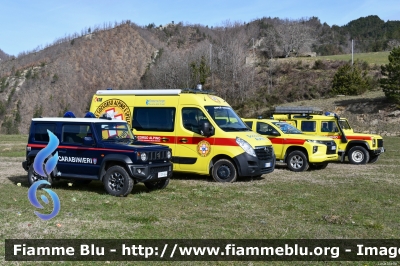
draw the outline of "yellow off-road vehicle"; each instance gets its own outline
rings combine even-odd
[[[241,119],[254,131],[268,138],[272,143],[275,154],[277,160],[287,164],[287,167],[292,171],[298,172],[305,171],[310,167],[316,169],[324,169],[330,161],[338,161],[337,147],[336,143],[331,138],[320,136],[313,136],[305,134],[291,124],[277,120],[265,119]]]
[[[324,112],[320,109],[315,107],[276,107],[272,113],[272,117],[277,120],[289,122],[306,134],[316,135],[330,137],[337,143],[339,155],[343,163],[346,155],[350,163],[355,164],[360,164],[373,163],[377,161],[379,157],[385,150],[383,146],[383,139],[380,135],[372,134],[364,134],[354,132],[346,118],[343,118],[336,114],[331,112]]]

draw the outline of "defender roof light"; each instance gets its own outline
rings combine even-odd
[[[276,114],[316,114],[320,115],[323,114],[323,110],[317,107],[305,107],[301,106],[297,107],[286,107],[278,106],[272,111]]]

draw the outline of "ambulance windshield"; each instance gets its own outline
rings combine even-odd
[[[213,119],[216,124],[223,130],[226,132],[243,131],[250,131],[250,129],[244,124],[240,118],[234,111],[231,107],[227,106],[205,106],[205,108]]]

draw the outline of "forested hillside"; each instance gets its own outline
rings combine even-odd
[[[213,91],[225,99],[244,116],[262,107],[274,104],[330,96],[332,78],[338,67],[348,62],[339,61],[305,60],[303,56],[310,56],[347,53],[351,52],[351,40],[355,39],[355,48],[357,52],[390,50],[399,44],[400,21],[383,22],[376,15],[353,21],[342,27],[321,24],[318,18],[294,20],[284,20],[276,18],[263,18],[245,24],[226,21],[222,27],[210,27],[202,25],[185,25],[181,23],[172,23],[162,26],[152,24],[142,27],[129,21],[92,27],[56,40],[53,44],[22,52],[16,57],[0,53],[0,114],[2,133],[27,133],[30,119],[35,116],[57,116],[68,110],[74,111],[79,116],[88,110],[91,97],[96,90],[109,88],[118,89],[155,89],[194,88],[196,84],[201,83],[205,89]],[[379,78],[379,66],[365,64],[365,69],[374,80]]]
[[[7,60],[9,56],[0,49],[0,64],[2,60]]]

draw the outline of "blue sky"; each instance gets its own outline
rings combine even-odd
[[[283,19],[293,19],[308,18],[314,16],[319,18],[322,23],[326,22],[330,26],[334,25],[343,26],[352,20],[371,15],[377,15],[383,20],[400,20],[400,2],[396,0],[282,0],[204,0],[200,1],[178,0],[71,0],[64,1],[50,0],[0,0],[0,48],[7,54],[16,55],[24,51],[30,51],[41,45],[51,44],[58,38],[75,33],[80,33],[82,29],[111,22],[120,22],[128,19],[140,26],[144,26],[154,22],[156,26],[166,24],[171,22],[189,24],[198,24],[212,26],[221,26],[225,21],[236,22],[249,22],[262,17],[277,17]]]

